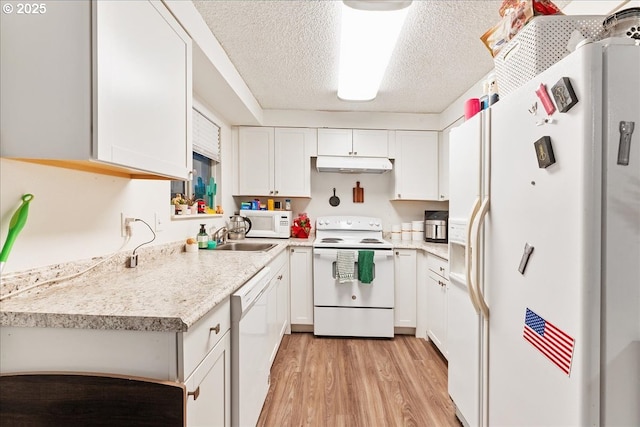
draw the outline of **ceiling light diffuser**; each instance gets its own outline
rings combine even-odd
[[[374,99],[377,95],[380,85],[412,1],[356,0],[354,1],[344,1],[342,5],[342,19],[338,97],[343,100],[366,101]]]

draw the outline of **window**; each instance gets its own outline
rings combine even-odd
[[[209,208],[215,209],[220,177],[220,127],[194,107],[192,116],[193,152],[193,181],[171,181],[171,198],[179,193],[197,199],[203,199]],[[212,186],[213,182],[217,185]]]

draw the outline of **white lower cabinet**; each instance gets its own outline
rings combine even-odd
[[[434,343],[445,357],[447,357],[447,350],[448,298],[448,288],[449,284],[448,275],[448,261],[433,255],[427,255],[427,335]]]
[[[313,314],[314,310],[313,293],[313,255],[311,247],[296,247],[290,249],[290,296],[291,302],[290,307],[291,325],[313,325]]]
[[[416,296],[416,337],[418,338],[427,339],[427,281],[428,277],[427,272],[427,265],[426,263],[428,255],[424,252],[420,251],[417,255],[417,271]]]
[[[416,296],[417,274],[417,255],[416,250],[410,249],[396,249],[394,260],[395,286],[394,327],[416,327]]]
[[[187,398],[187,426],[231,426],[230,416],[231,412],[230,401],[230,387],[231,369],[230,365],[231,355],[230,332],[227,332],[214,348],[210,352],[189,378],[184,382],[189,394]]]
[[[269,367],[273,363],[283,336],[288,329],[289,281],[287,258],[286,255],[282,258],[278,257],[275,262],[279,259],[280,263],[275,265],[273,269],[278,268],[277,271],[271,280],[267,292],[267,319],[269,331],[269,348],[271,352],[269,360]]]

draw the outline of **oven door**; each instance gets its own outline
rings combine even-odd
[[[356,280],[344,283],[340,283],[337,276],[337,257],[338,249],[332,248],[314,248],[314,306],[343,307],[361,307],[394,308],[394,277],[393,250],[378,249],[374,250],[374,280],[370,283],[361,283],[357,278],[357,262],[354,267]],[[356,261],[358,249],[339,249],[343,250],[354,250]]]

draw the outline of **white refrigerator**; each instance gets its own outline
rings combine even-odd
[[[640,130],[633,129],[640,124],[640,46],[632,40],[621,38],[586,44],[450,134],[450,190],[449,391],[462,423],[474,426],[640,426]],[[544,93],[553,99],[554,112],[547,112],[543,103]]]

